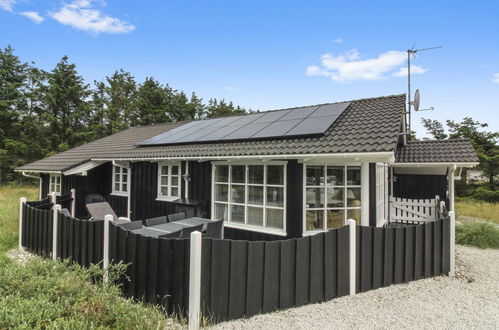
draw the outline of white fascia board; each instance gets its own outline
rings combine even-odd
[[[166,157],[144,158],[95,158],[91,161],[140,161],[185,160],[210,161],[223,160],[243,160],[284,159],[298,159],[303,161],[320,160],[351,159],[356,161],[379,162],[383,162],[394,163],[394,151],[389,151],[387,152],[369,152],[347,153],[332,153],[310,154],[295,154],[273,155],[261,155],[239,156],[211,156],[189,157]]]
[[[16,168],[15,172],[21,173],[25,172],[26,173],[46,173],[51,174],[49,173],[56,174],[62,174],[62,171],[46,170],[17,170]]]
[[[81,174],[86,172],[94,168],[103,164],[105,162],[101,161],[90,161],[62,173],[65,175],[72,175]]]
[[[455,167],[474,167],[480,164],[477,162],[428,162],[426,163],[394,163],[390,165],[393,167]]]

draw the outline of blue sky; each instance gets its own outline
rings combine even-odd
[[[407,80],[402,71],[406,67],[404,51],[414,45],[419,48],[441,45],[442,49],[421,53],[412,61],[419,73],[413,76],[412,85],[421,90],[421,108],[435,106],[434,112],[421,112],[414,115],[414,128],[423,133],[419,122],[421,117],[459,120],[466,115],[489,123],[493,130],[499,130],[499,1],[240,1],[194,1],[42,0],[0,0],[0,47],[12,46],[23,61],[34,61],[42,68],[49,70],[66,54],[90,84],[121,68],[132,73],[139,82],[147,76],[153,76],[162,82],[189,93],[193,91],[205,99],[211,97],[224,98],[244,107],[263,110],[402,93],[407,92]]]

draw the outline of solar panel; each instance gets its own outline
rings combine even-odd
[[[261,139],[271,137],[282,137],[323,134],[350,104],[348,101],[343,103],[327,104],[323,105],[256,113],[247,115],[196,121],[185,124],[169,131],[138,143],[138,145],[154,145],[221,141],[242,140]]]

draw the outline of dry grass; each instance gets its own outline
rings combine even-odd
[[[489,221],[494,223],[499,224],[499,203],[489,203],[475,200],[471,199],[461,199],[456,201],[456,214],[459,216],[466,216]]]

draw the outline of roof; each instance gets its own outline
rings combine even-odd
[[[306,154],[370,152],[395,151],[400,131],[402,117],[405,107],[405,94],[353,100],[348,107],[334,123],[323,135],[311,137],[300,137],[246,141],[172,145],[158,146],[138,146],[134,144],[168,131],[186,123],[164,124],[131,128],[121,132],[20,167],[18,171],[63,171],[72,168],[92,159],[148,159],[172,157],[211,157]]]
[[[446,140],[433,140],[411,141],[404,146],[398,147],[395,154],[395,162],[398,163],[474,163],[479,161],[477,157],[474,149],[469,140],[465,139],[450,139]]]

